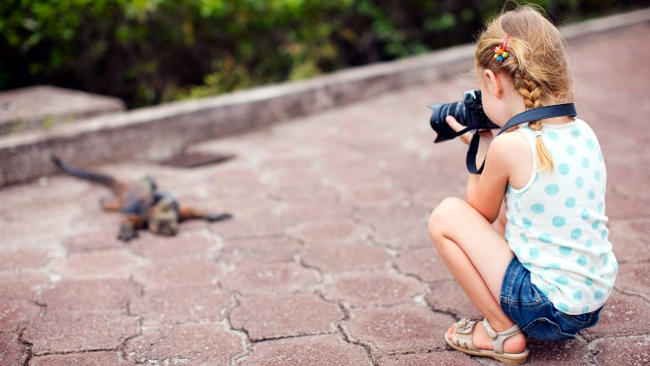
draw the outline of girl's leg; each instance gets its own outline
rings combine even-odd
[[[514,255],[509,248],[505,240],[486,219],[465,201],[455,198],[447,198],[433,211],[429,224],[429,232],[443,260],[455,278],[475,305],[496,331],[503,331],[515,325],[500,308],[499,300],[502,281],[507,267]],[[504,352],[517,353],[523,351],[526,345],[523,333],[508,339],[504,344]],[[492,342],[479,322],[474,337],[474,344],[479,348],[492,350]]]

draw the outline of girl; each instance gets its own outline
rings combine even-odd
[[[481,142],[477,162],[486,161],[483,173],[479,175],[469,174],[466,199],[446,198],[434,209],[429,222],[430,235],[447,267],[485,318],[482,322],[464,319],[451,326],[444,336],[446,342],[455,349],[473,355],[486,356],[511,364],[524,363],[529,355],[525,335],[542,340],[557,341],[574,337],[580,330],[597,324],[601,310],[613,288],[618,266],[608,238],[604,208],[605,168],[597,139],[590,127],[582,120],[564,116],[529,122],[493,138],[491,132],[481,132]],[[502,126],[513,116],[529,109],[570,102],[572,98],[571,81],[566,62],[563,40],[558,30],[533,7],[523,6],[493,19],[479,38],[475,55],[475,70],[479,80],[484,111],[493,123]],[[446,121],[458,132],[464,127],[450,116]],[[470,139],[463,134],[463,140],[466,144]]]

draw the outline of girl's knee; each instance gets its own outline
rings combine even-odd
[[[431,214],[428,225],[428,230],[431,237],[433,239],[444,236],[446,231],[447,223],[451,220],[456,220],[455,215],[456,217],[457,208],[461,205],[466,203],[462,200],[455,197],[449,197],[441,201],[439,205],[435,208]]]

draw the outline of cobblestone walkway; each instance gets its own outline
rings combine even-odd
[[[464,146],[455,141],[433,146],[427,103],[460,99],[462,91],[474,87],[471,75],[461,75],[435,84],[415,87],[247,134],[201,143],[196,150],[237,154],[237,158],[222,164],[185,171],[131,160],[96,168],[128,180],[146,174],[155,175],[163,189],[174,192],[181,202],[234,213],[235,219],[222,223],[190,222],[172,239],[143,234],[128,245],[115,240],[120,216],[101,212],[97,204],[105,189],[62,176],[2,189],[0,195],[0,365],[417,365],[492,363],[448,350],[441,335],[459,317],[479,315],[448,273],[428,239],[426,224],[431,209],[445,196],[465,194]],[[595,38],[585,38],[570,44],[580,116],[592,125],[600,139],[608,167],[607,212],[610,218],[611,239],[621,267],[616,287],[598,326],[582,332],[576,340],[555,344],[532,342],[530,364],[639,365],[650,363],[650,203],[649,60],[650,26],[642,25]]]

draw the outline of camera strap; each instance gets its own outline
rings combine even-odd
[[[574,103],[567,103],[556,105],[546,106],[525,111],[514,116],[503,126],[497,135],[502,133],[515,126],[524,123],[545,119],[564,116],[575,117],[577,114]],[[480,139],[481,138],[477,130],[471,140],[466,158],[466,164],[468,171],[472,174],[481,174],[485,164],[485,159],[480,168],[477,169],[476,164],[476,157],[478,150]]]

